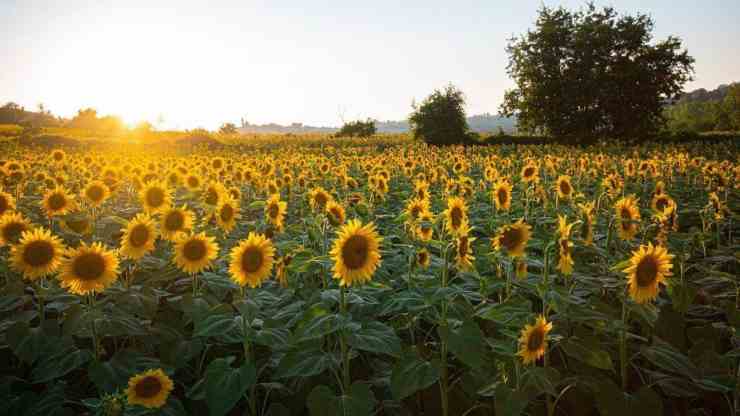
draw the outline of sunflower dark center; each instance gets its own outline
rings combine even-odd
[[[140,247],[147,243],[149,239],[150,235],[149,228],[143,224],[139,224],[133,227],[129,235],[129,240],[130,244],[134,247]]]
[[[518,228],[508,228],[503,234],[501,240],[501,244],[509,251],[514,251],[521,242],[522,238],[523,238],[522,233]]]
[[[241,258],[241,264],[242,270],[248,273],[253,273],[257,272],[263,263],[263,257],[261,251],[256,247],[251,247],[246,249]]]
[[[231,205],[227,204],[222,206],[219,213],[222,222],[228,222],[232,220],[234,216],[234,209]]]
[[[274,203],[273,203],[269,205],[268,210],[268,214],[270,218],[275,219],[278,217],[279,213],[279,208],[278,204]]]
[[[92,186],[87,188],[86,193],[87,198],[94,202],[98,202],[102,200],[104,196],[104,190],[99,186]]]
[[[162,389],[162,385],[158,378],[153,376],[148,376],[136,384],[135,388],[136,396],[147,399],[154,397],[159,394]]]
[[[205,197],[205,202],[210,205],[216,205],[218,202],[219,196],[217,191],[213,189],[209,189],[207,192],[206,199]]]
[[[53,260],[55,254],[53,245],[47,241],[42,241],[34,241],[25,246],[23,253],[23,262],[33,267],[39,267],[47,265]]]
[[[189,186],[192,188],[194,188],[198,187],[199,183],[198,179],[196,177],[190,176],[192,177],[188,177],[187,181]]]
[[[201,260],[205,257],[207,250],[206,245],[204,241],[197,239],[199,240],[191,240],[185,243],[183,249],[183,253],[185,258],[190,261],[197,261]]]
[[[508,192],[506,189],[502,188],[497,191],[497,198],[500,205],[505,205],[508,200]]]
[[[327,200],[328,199],[324,193],[317,193],[314,199],[317,205],[319,206],[323,206],[326,204]]]
[[[146,199],[149,206],[156,208],[162,206],[164,203],[165,197],[165,193],[162,189],[158,188],[152,188],[147,191],[146,195]]]
[[[651,285],[657,277],[658,271],[658,267],[657,260],[652,256],[645,256],[638,264],[636,270],[636,279],[638,286],[642,287],[646,287]]]
[[[165,228],[170,231],[179,231],[184,227],[184,223],[185,219],[182,213],[178,211],[173,211],[166,216],[165,221]]]
[[[28,229],[25,224],[18,222],[14,222],[6,225],[3,230],[3,239],[6,241],[14,244],[18,242],[22,233]]]
[[[369,254],[369,242],[366,237],[359,235],[353,235],[346,241],[342,247],[341,253],[345,264],[351,270],[362,268],[365,264]]]
[[[656,203],[656,207],[659,211],[663,211],[668,204],[668,199],[666,198],[661,197],[657,199]]]
[[[105,260],[99,253],[86,253],[75,258],[72,267],[74,274],[80,279],[86,281],[98,279],[105,271]]]
[[[60,210],[66,206],[67,201],[64,195],[59,193],[53,193],[48,200],[49,207],[54,211]]]
[[[533,176],[534,172],[534,168],[530,167],[527,167],[524,171],[524,172],[523,176],[527,178]]]
[[[539,350],[542,346],[544,342],[545,336],[544,331],[540,328],[535,328],[531,333],[528,338],[527,343],[527,349],[530,351],[535,351]]]
[[[414,205],[411,210],[411,217],[415,220],[416,218],[417,220],[420,215],[422,210],[420,206],[418,205]]]
[[[9,207],[9,203],[8,199],[4,195],[0,195],[0,216],[6,212],[7,211]]]
[[[571,192],[571,185],[566,181],[561,181],[560,186],[561,193],[564,195],[569,195]]]
[[[450,213],[451,225],[453,229],[456,229],[460,227],[462,223],[462,219],[463,215],[462,209],[456,206],[451,209]]]
[[[464,236],[463,236],[459,238],[458,243],[458,251],[459,257],[463,258],[467,256],[468,252],[468,237]]]

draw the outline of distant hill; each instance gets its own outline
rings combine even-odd
[[[682,94],[679,99],[672,104],[679,104],[695,102],[716,102],[724,100],[724,99],[728,92],[730,87],[736,83],[732,83],[730,84],[723,84],[712,90],[707,90],[703,88],[698,89]]]
[[[242,122],[242,127],[238,129],[242,133],[307,133],[311,132],[330,133],[335,133],[340,129],[333,127],[320,127],[305,125],[301,123],[293,123],[289,125],[281,125],[273,123],[260,125],[254,125],[246,122]],[[513,118],[503,117],[487,113],[483,114],[470,116],[467,120],[471,130],[478,132],[497,132],[499,127],[508,133],[512,133],[515,129],[517,121]],[[401,133],[408,132],[410,128],[407,121],[390,121],[376,121],[376,128],[379,133]]]

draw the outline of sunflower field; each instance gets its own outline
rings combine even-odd
[[[728,415],[740,410],[740,253],[737,236],[740,180],[739,143],[647,144],[637,147],[603,144],[586,147],[501,145],[435,148],[400,137],[360,139],[276,136],[207,147],[82,145],[73,147],[34,147],[0,142],[0,414],[5,415],[416,415]]]

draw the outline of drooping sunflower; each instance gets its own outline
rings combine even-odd
[[[571,177],[567,175],[560,175],[556,181],[555,189],[557,193],[558,198],[562,200],[566,200],[570,199],[574,191],[571,181]]]
[[[236,224],[237,219],[240,217],[240,208],[238,203],[227,193],[224,193],[219,199],[219,203],[216,209],[215,218],[216,216],[216,222],[221,229],[228,233],[233,229]]]
[[[581,219],[582,223],[581,228],[580,235],[585,245],[590,246],[593,242],[593,228],[595,217],[595,201],[590,201],[588,202],[577,204],[580,211]]]
[[[344,207],[340,204],[334,201],[330,201],[326,206],[326,212],[327,218],[329,222],[332,226],[337,227],[344,224],[346,217],[345,211]]]
[[[271,241],[261,234],[257,234],[250,232],[247,238],[231,250],[231,260],[229,269],[232,280],[242,286],[248,285],[253,288],[258,287],[269,277],[274,263],[275,253],[275,249]]]
[[[527,365],[535,362],[544,355],[547,348],[547,335],[552,329],[552,323],[548,323],[545,317],[540,315],[537,319],[534,325],[526,324],[520,335],[519,342],[519,348],[517,356],[521,357],[523,364]]]
[[[22,214],[15,212],[10,212],[0,217],[0,247],[7,245],[12,245],[18,243],[21,237],[23,232],[33,229],[30,221],[23,217]]]
[[[558,240],[559,254],[559,258],[557,268],[563,275],[567,276],[572,274],[574,262],[572,256],[572,250],[573,244],[570,240],[570,234],[574,223],[568,224],[566,216],[560,215],[558,217],[558,232],[559,236]]]
[[[171,196],[170,191],[164,183],[159,181],[152,181],[145,184],[139,195],[143,207],[146,212],[151,214],[159,212],[167,208],[171,203]]]
[[[64,215],[75,209],[75,205],[73,197],[67,193],[66,189],[61,186],[58,186],[53,189],[45,193],[42,201],[42,205],[48,217]]]
[[[492,194],[495,207],[497,211],[509,211],[511,206],[511,196],[512,186],[506,179],[502,179],[497,181],[493,189]]]
[[[635,302],[640,303],[645,303],[657,298],[660,283],[664,283],[666,278],[672,275],[671,269],[673,268],[672,260],[674,256],[668,253],[667,249],[662,246],[653,246],[651,242],[646,245],[641,245],[637,250],[633,251],[632,256],[629,261],[630,265],[624,269],[624,273],[627,274],[630,295]]]
[[[342,286],[351,286],[369,281],[382,260],[379,248],[382,239],[378,234],[372,222],[364,225],[358,220],[351,220],[340,229],[330,254],[334,260],[333,277],[339,280]]]
[[[281,201],[279,194],[272,194],[268,200],[265,206],[265,216],[268,222],[274,226],[278,230],[282,230],[284,226],[284,218],[286,214],[287,208],[287,204],[285,201]]]
[[[128,223],[121,239],[121,247],[120,252],[122,256],[130,259],[137,260],[153,250],[156,242],[157,234],[156,228],[153,219],[148,215],[143,213],[138,215]]]
[[[175,241],[184,233],[188,232],[192,227],[194,219],[194,215],[184,204],[181,208],[173,207],[169,207],[162,212],[160,223],[160,232],[163,238],[169,241]]]
[[[617,220],[619,237],[623,240],[631,240],[637,234],[641,217],[638,205],[638,199],[633,196],[628,196],[623,198],[622,198],[615,203],[615,209]]]
[[[450,197],[447,201],[447,208],[443,213],[445,220],[445,228],[451,235],[455,236],[460,232],[463,225],[467,223],[467,207],[463,198],[457,197]]]
[[[151,369],[131,377],[128,382],[128,387],[126,391],[127,401],[129,405],[139,405],[148,408],[160,408],[165,405],[166,401],[174,387],[173,381],[166,375],[162,369]]]
[[[493,242],[494,248],[499,251],[504,250],[511,257],[523,257],[526,246],[531,234],[531,226],[525,223],[522,218],[516,222],[516,223],[499,227],[498,234],[494,237]]]
[[[214,238],[208,236],[204,233],[200,233],[181,237],[175,242],[175,262],[178,267],[185,272],[193,274],[198,273],[210,266],[211,261],[217,257],[219,247]]]
[[[61,265],[61,272],[59,276],[61,286],[67,288],[72,294],[85,295],[92,292],[101,292],[117,280],[119,260],[115,252],[107,249],[98,241],[90,245],[83,242],[77,249],[69,249]]]
[[[458,235],[455,242],[456,254],[456,264],[459,269],[464,271],[469,270],[473,267],[473,262],[475,258],[472,254],[472,242],[476,239],[469,236],[470,227],[466,224],[464,224]]]
[[[11,248],[10,263],[11,268],[23,274],[26,279],[32,280],[52,274],[59,268],[65,248],[61,240],[52,234],[49,230],[39,229],[24,232],[21,237],[19,243]]]
[[[16,209],[15,201],[14,197],[10,194],[0,190],[0,217],[7,213],[12,211]]]
[[[110,195],[110,191],[107,185],[101,181],[96,180],[89,183],[84,189],[82,193],[82,198],[92,207],[96,208],[103,204]]]
[[[416,263],[417,267],[419,267],[423,269],[425,269],[429,267],[431,261],[431,257],[429,251],[426,249],[422,249],[416,252]]]
[[[329,201],[333,199],[329,193],[325,191],[322,187],[318,187],[313,189],[309,192],[309,203],[311,207],[314,212],[323,211],[326,205]]]

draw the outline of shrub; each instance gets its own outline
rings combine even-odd
[[[465,143],[469,141],[467,123],[464,108],[465,101],[463,93],[453,85],[449,85],[443,90],[436,90],[419,105],[413,105],[414,110],[409,119],[414,139],[422,139],[429,144],[440,145],[447,145]]]
[[[344,123],[341,129],[336,133],[336,137],[368,137],[373,136],[376,132],[375,120],[369,118],[365,121],[359,120]]]

